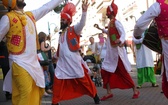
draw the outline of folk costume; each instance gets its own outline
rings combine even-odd
[[[161,41],[162,47],[162,54],[163,58],[162,69],[162,89],[164,94],[168,99],[168,88],[167,90],[168,86],[168,52],[167,54],[168,46],[168,39],[167,41],[168,37],[168,22],[167,17],[168,19],[168,12],[167,14],[168,8],[168,0],[157,0],[157,2],[152,5],[151,6],[138,20],[135,26],[134,31],[134,35],[135,37],[139,36],[143,35],[142,34],[148,26],[152,20],[155,20],[157,25],[158,31],[159,36]]]
[[[62,33],[61,37],[60,35],[59,46],[57,52],[58,52],[57,55],[58,57],[57,66],[55,70],[55,75],[53,87],[53,93],[52,104],[54,105],[58,104],[58,102],[65,100],[69,100],[75,98],[85,95],[89,95],[91,97],[95,97],[97,92],[95,87],[93,83],[88,74],[89,73],[90,73],[89,69],[86,63],[85,63],[80,55],[79,51],[80,47],[79,46],[80,34],[84,26],[85,26],[87,12],[83,12],[82,15],[82,17],[79,23],[73,26],[67,27],[66,31]],[[61,13],[61,18],[63,19],[67,19],[69,23],[70,22],[72,21],[72,15],[74,11],[76,12],[75,6],[72,6],[74,5],[70,3],[66,4],[66,5]],[[73,9],[75,10],[73,11],[69,11]],[[66,8],[71,8],[70,10]]]
[[[133,41],[136,45],[135,51],[136,53],[136,60],[137,74],[137,78],[138,88],[141,88],[142,84],[146,82],[151,82],[152,84],[152,86],[157,86],[156,83],[156,79],[154,71],[154,62],[152,54],[152,51],[143,44],[142,43],[142,42],[144,38],[144,34],[143,33],[142,38],[138,39],[137,39],[133,37]]]
[[[128,59],[125,48],[124,47],[119,47],[115,41],[116,39],[120,39],[122,45],[124,43],[125,39],[125,33],[124,29],[122,25],[119,21],[115,19],[111,19],[109,24],[108,26],[108,30],[103,29],[103,33],[104,32],[108,35],[107,40],[107,46],[106,55],[104,60],[102,64],[102,71],[101,71],[103,82],[103,88],[107,89],[107,86],[109,83],[110,89],[120,88],[118,89],[127,89],[132,88],[135,86],[133,81],[128,72],[131,71],[131,65]],[[113,16],[116,16],[118,8],[117,9],[117,5],[114,4],[114,0],[111,5],[107,7],[107,16],[113,14]],[[109,98],[113,96],[111,93],[111,95],[107,97],[103,96],[102,100],[107,100],[105,99]]]
[[[2,1],[4,5],[12,10],[9,12],[1,18],[0,25],[0,41],[2,40],[5,35],[6,35],[7,39],[7,46],[9,54],[10,66],[11,70],[10,71],[7,75],[5,79],[4,86],[4,90],[12,92],[12,105],[40,105],[41,103],[41,99],[43,95],[45,86],[43,70],[42,69],[37,58],[37,48],[39,48],[38,38],[36,30],[35,22],[42,18],[45,15],[59,4],[62,0],[53,0],[47,3],[38,9],[35,10],[30,12],[24,12],[14,10],[15,7],[18,1],[16,0],[8,1],[10,0],[4,0]],[[11,82],[12,79],[12,84]]]

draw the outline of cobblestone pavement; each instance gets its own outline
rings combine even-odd
[[[168,105],[168,99],[164,98],[166,97],[161,92],[161,76],[156,74],[157,82],[159,85],[159,87],[151,87],[151,83],[146,83],[141,87],[143,88],[139,89],[140,93],[140,97],[137,99],[131,99],[133,94],[133,93],[132,89],[128,89],[124,90],[116,89],[113,90],[114,97],[105,101],[102,101],[100,105]],[[95,105],[93,100],[91,97],[87,96],[82,96],[82,97],[71,100],[68,100],[60,102],[61,104],[62,105]],[[5,99],[4,92],[2,92],[2,80],[0,80],[0,105],[11,105],[11,101],[6,101]],[[136,85],[137,78],[136,75],[137,75],[136,72],[135,64],[132,63],[132,72],[130,72],[130,74],[132,77]],[[42,104],[43,105],[51,105],[51,100],[52,96],[48,97],[43,97]],[[106,90],[101,87],[97,87],[98,94],[101,98],[105,93],[106,95]]]

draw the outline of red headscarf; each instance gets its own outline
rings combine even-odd
[[[111,4],[111,6],[110,4],[107,8],[106,15],[108,16],[112,14],[116,17],[118,11],[118,7],[115,3],[114,5],[114,0],[113,0]]]
[[[74,16],[76,12],[76,6],[72,3],[67,3],[63,9],[61,13],[61,19],[65,19],[69,20],[67,21],[71,23],[72,21],[72,16]]]

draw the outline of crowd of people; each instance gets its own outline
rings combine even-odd
[[[113,1],[107,8],[106,15],[109,20],[108,28],[103,29],[98,26],[96,28],[103,32],[97,35],[99,40],[98,42],[94,42],[94,37],[89,38],[90,43],[85,55],[83,51],[83,47],[80,46],[80,39],[82,30],[86,23],[87,12],[89,5],[88,0],[82,0],[82,13],[80,22],[72,26],[72,19],[76,12],[76,6],[72,3],[68,2],[64,7],[60,14],[61,18],[60,23],[60,33],[57,50],[50,44],[51,37],[43,32],[36,33],[37,31],[35,23],[49,12],[65,0],[52,0],[35,10],[26,12],[23,10],[26,4],[23,0],[14,0],[10,1],[6,0],[2,0],[3,5],[10,11],[0,19],[0,56],[5,56],[0,59],[0,64],[3,71],[4,79],[4,84],[3,89],[6,93],[6,99],[12,99],[12,105],[40,105],[43,96],[52,96],[52,105],[58,105],[61,101],[81,97],[79,96],[87,95],[93,98],[95,104],[100,104],[101,101],[106,101],[114,96],[112,89],[132,89],[133,91],[132,99],[137,99],[140,95],[140,91],[136,88],[142,88],[143,83],[151,81],[152,87],[158,87],[156,80],[154,69],[154,62],[152,57],[151,50],[142,43],[144,36],[145,29],[147,29],[150,22],[154,19],[158,27],[158,33],[162,43],[162,71],[163,69],[162,90],[164,94],[168,99],[168,89],[167,91],[168,84],[167,55],[166,49],[167,49],[167,40],[168,33],[166,24],[168,15],[164,10],[168,10],[167,6],[168,2],[167,0],[157,0],[138,20],[135,26],[133,35],[134,35],[133,41],[135,45],[136,62],[137,72],[137,87],[129,73],[132,69],[127,54],[124,44],[125,44],[125,36],[126,34],[122,23],[115,18],[118,12],[118,7]],[[98,75],[101,77],[102,87],[107,91],[103,97],[99,98],[95,83]],[[37,53],[43,53],[47,56],[47,61],[43,65],[40,61],[45,58],[41,56]],[[85,59],[86,56],[92,57],[95,59]],[[95,63],[94,67],[89,64]]]

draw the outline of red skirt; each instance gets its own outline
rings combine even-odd
[[[167,99],[168,97],[168,82],[166,77],[166,73],[164,69],[162,80],[162,90],[164,94],[166,97]]]
[[[90,80],[90,76],[86,73],[88,72],[86,68],[85,69],[83,65],[82,65],[84,69],[85,75],[83,78],[71,79],[57,79],[55,75],[54,79],[53,90],[53,94],[52,103],[55,104],[59,102],[64,100],[68,100],[79,97],[85,95],[89,95],[91,97],[95,97],[95,96],[97,92],[96,88],[91,79]]]
[[[166,73],[164,68],[163,76],[162,76],[162,90],[167,99],[168,98],[168,81],[167,81]],[[164,60],[161,61],[163,62],[164,65]],[[163,58],[164,59],[164,58]],[[164,67],[165,68],[165,67]]]
[[[120,58],[119,56],[118,65],[116,69],[115,73],[108,72],[102,69],[101,72],[102,77],[103,81],[103,88],[107,89],[105,88],[107,88],[107,84],[109,84],[111,89],[119,88],[120,89],[126,89],[133,88],[135,85],[131,77],[125,68],[121,59]]]

